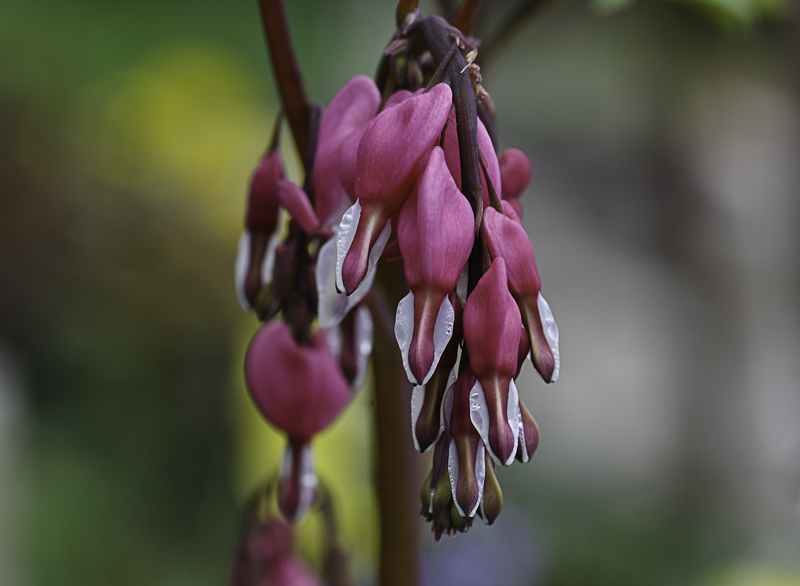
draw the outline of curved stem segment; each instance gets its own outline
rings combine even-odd
[[[309,107],[293,45],[284,6],[282,0],[259,0],[264,31],[282,104],[302,160],[306,158],[308,150],[309,126]]]

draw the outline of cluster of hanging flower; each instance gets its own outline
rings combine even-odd
[[[442,82],[417,91],[399,90],[384,99],[374,80],[357,75],[336,94],[320,121],[313,164],[304,189],[284,179],[278,150],[269,150],[253,175],[244,234],[237,259],[237,286],[242,303],[268,322],[251,342],[246,361],[247,382],[253,399],[267,419],[287,434],[289,440],[279,483],[279,505],[286,518],[297,519],[314,500],[316,483],[309,443],[313,435],[329,424],[363,383],[372,345],[372,322],[365,302],[374,280],[379,258],[401,259],[410,293],[397,306],[395,332],[407,378],[414,385],[411,400],[411,422],[415,447],[420,451],[434,450],[433,467],[422,488],[422,514],[431,522],[435,537],[468,529],[477,513],[492,524],[502,508],[502,497],[494,466],[529,461],[539,442],[538,426],[521,400],[514,381],[527,357],[546,382],[555,382],[559,372],[558,331],[549,306],[542,295],[534,250],[520,220],[522,212],[518,199],[529,181],[531,169],[526,155],[511,148],[498,157],[486,126],[477,119],[477,143],[483,162],[479,206],[462,193],[460,144],[451,86]],[[469,275],[476,246],[481,259],[478,275]],[[279,228],[279,209],[291,216],[287,231]]]

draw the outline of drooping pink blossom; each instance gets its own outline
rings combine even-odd
[[[415,190],[402,207],[398,221],[398,240],[403,259],[406,279],[413,295],[413,331],[407,356],[409,367],[417,384],[424,384],[435,367],[434,333],[439,312],[448,294],[455,289],[459,276],[469,257],[474,239],[474,216],[469,202],[458,189],[447,167],[443,150],[436,145],[432,151],[425,170],[418,180]]]
[[[366,76],[360,75],[353,78],[339,90],[324,113],[320,122],[317,148],[312,175],[315,191],[316,211],[323,227],[339,219],[335,216],[341,209],[347,193],[340,177],[340,162],[342,145],[350,138],[357,145],[366,126],[376,116],[381,100],[380,92],[372,79]]]
[[[262,288],[271,278],[272,255],[277,242],[274,237],[279,217],[278,181],[283,178],[283,169],[280,151],[275,149],[267,152],[262,159],[251,177],[245,219],[245,232],[240,241],[235,267],[235,284],[240,303],[245,310],[252,309]]]
[[[450,476],[452,495],[461,517],[473,517],[482,499],[485,475],[484,442],[471,421],[471,399],[470,394],[475,380],[467,368],[461,372],[452,388],[452,408],[449,418],[449,428],[452,439],[450,440],[448,466]]]
[[[355,186],[357,163],[357,156],[359,144],[369,122],[369,120],[348,135],[342,142],[339,153],[339,176],[343,187],[351,200],[355,200]],[[414,95],[409,90],[399,90],[389,97],[384,106],[384,110],[392,108],[400,104]]]
[[[546,382],[552,382],[558,377],[558,366],[557,327],[555,331],[555,340],[545,326],[552,322],[551,331],[555,326],[551,312],[541,296],[541,281],[536,264],[534,251],[529,238],[520,224],[492,209],[486,209],[483,218],[485,235],[488,248],[493,259],[505,259],[508,270],[508,288],[519,306],[522,316],[522,320],[530,337],[532,358],[535,367]]]
[[[433,446],[442,432],[443,423],[441,416],[443,398],[448,387],[452,385],[454,379],[453,369],[456,363],[458,351],[462,336],[462,320],[463,310],[454,292],[450,292],[448,298],[455,311],[455,317],[453,325],[453,333],[430,379],[423,385],[416,385],[412,391],[411,410],[412,433],[416,449],[421,452],[425,452]]]
[[[516,452],[519,419],[517,391],[513,381],[517,368],[517,358],[521,325],[520,312],[508,289],[505,261],[498,257],[480,280],[466,302],[463,319],[464,337],[468,353],[470,368],[478,382],[473,390],[472,403],[474,407],[471,413],[473,422],[495,458],[505,465],[510,464]]]
[[[312,337],[309,346],[298,346],[286,324],[279,319],[262,327],[256,334],[250,344],[245,360],[245,372],[248,389],[253,400],[266,419],[289,436],[301,440],[307,440],[331,423],[351,398],[352,392],[326,342],[324,333],[320,331]]]
[[[341,262],[341,281],[344,289],[349,295],[355,290],[367,274],[370,253],[388,221],[400,209],[413,188],[419,174],[423,169],[429,153],[438,138],[452,103],[452,91],[448,85],[440,83],[426,93],[414,96],[393,107],[382,111],[368,126],[359,144],[356,169],[355,192],[360,215],[357,226]]]
[[[485,157],[490,180],[496,193],[500,198],[502,187],[502,180],[499,163],[490,137],[482,121],[477,119],[477,137],[480,150]],[[448,120],[444,146],[447,164],[458,188],[461,189],[461,164],[455,116],[454,111]],[[486,209],[490,204],[488,188],[483,170],[481,168],[482,197]]]

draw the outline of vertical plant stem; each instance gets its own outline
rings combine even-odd
[[[283,0],[259,0],[260,9],[269,52],[282,104],[300,154],[301,160],[305,161],[308,150],[309,126],[309,107],[287,20]]]
[[[483,0],[465,0],[461,7],[451,21],[452,25],[460,30],[465,34],[468,34],[474,20],[476,14]]]
[[[402,263],[383,263],[378,269],[378,290],[373,292],[373,308],[377,310],[376,329],[377,334],[373,354],[373,364],[375,376],[375,428],[377,440],[377,477],[380,523],[380,555],[379,586],[417,586],[419,577],[418,538],[419,503],[417,495],[420,481],[417,477],[414,457],[409,405],[411,386],[406,377],[393,332],[387,325],[393,324],[393,309],[407,292]]]

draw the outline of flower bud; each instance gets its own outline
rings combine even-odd
[[[266,153],[251,177],[245,220],[245,232],[240,241],[235,267],[235,282],[238,298],[243,309],[247,311],[252,309],[263,286],[269,283],[272,277],[272,266],[275,248],[278,244],[275,233],[279,218],[278,181],[284,177],[280,152],[276,149]]]
[[[448,473],[450,477],[451,489],[455,506],[462,517],[473,517],[482,499],[485,473],[484,444],[470,417],[470,392],[474,382],[474,378],[468,369],[464,369],[457,379],[452,389],[452,411],[449,423],[449,427],[452,438],[449,446]]]
[[[346,201],[346,191],[340,177],[340,169],[343,144],[354,141],[357,145],[367,125],[376,116],[381,100],[380,92],[372,79],[366,76],[360,75],[353,78],[337,92],[321,119],[312,177],[315,191],[316,211],[322,226],[327,226],[336,221],[341,215],[342,202]],[[349,191],[349,197],[353,198],[353,192]]]
[[[355,194],[361,207],[359,220],[353,237],[343,254],[344,259],[340,270],[343,288],[349,295],[355,290],[367,274],[370,252],[392,216],[399,211],[411,191],[431,149],[438,138],[452,103],[452,92],[447,84],[440,83],[427,93],[416,95],[389,109],[384,110],[367,127],[358,148],[355,187]]]
[[[413,382],[424,384],[430,378],[436,365],[434,343],[437,316],[449,292],[455,289],[458,279],[469,257],[474,239],[474,219],[470,204],[457,187],[446,165],[443,150],[436,145],[432,151],[425,170],[418,180],[415,190],[402,207],[398,220],[398,241],[403,258],[406,280],[413,294],[413,331],[408,352],[403,359],[408,362]]]
[[[487,245],[493,259],[504,259],[508,268],[508,288],[519,306],[523,322],[530,337],[532,357],[535,368],[546,382],[553,382],[558,378],[559,368],[558,331],[549,306],[541,295],[541,281],[536,264],[535,255],[529,238],[520,224],[492,209],[487,209],[484,214],[484,226]]]
[[[502,199],[515,200],[522,194],[529,182],[531,177],[531,167],[529,159],[524,152],[516,148],[509,148],[501,153],[499,160],[500,171],[502,179]]]
[[[487,524],[491,526],[501,512],[503,504],[503,497],[501,488],[495,474],[495,468],[493,460],[486,453],[486,475],[484,483],[484,491],[483,498],[479,512]]]
[[[267,420],[293,438],[306,441],[330,424],[351,398],[352,393],[338,366],[335,358],[326,344],[324,334],[319,332],[311,338],[309,346],[298,346],[291,334],[288,326],[281,320],[276,320],[260,328],[250,343],[245,360],[245,372],[248,389],[253,400]]]
[[[517,358],[521,323],[519,310],[508,290],[505,262],[499,257],[481,278],[466,302],[463,321],[464,335],[472,372],[478,381],[473,388],[471,397],[472,407],[471,414],[473,422],[494,458],[504,465],[509,465],[513,460],[517,447],[517,436],[519,420],[517,389],[512,380],[517,370]]]

